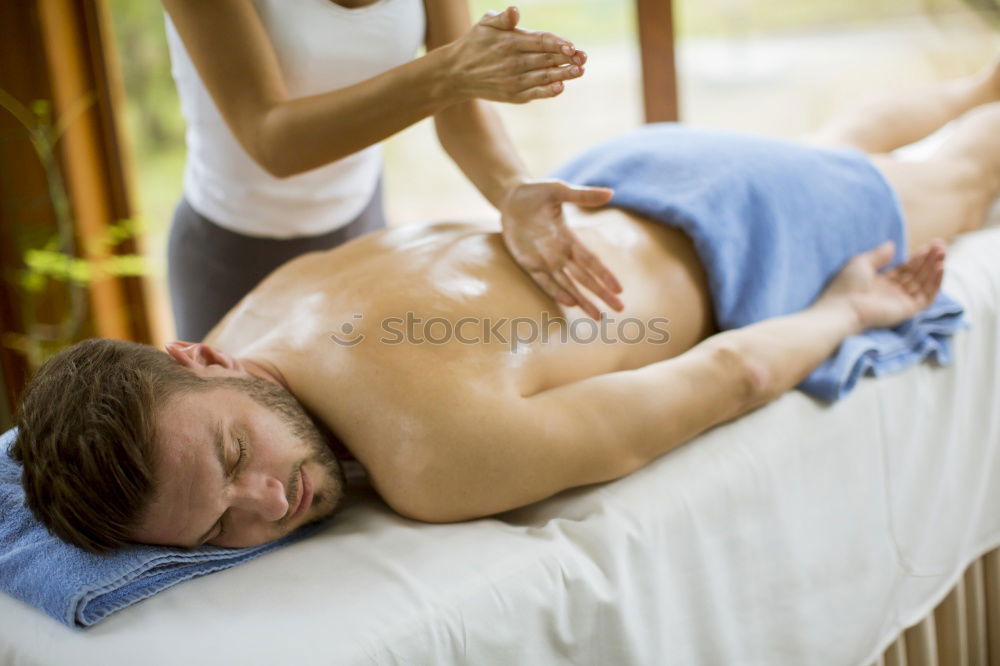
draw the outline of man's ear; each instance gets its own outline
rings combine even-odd
[[[223,369],[245,374],[246,371],[240,361],[230,356],[224,352],[204,343],[192,343],[181,341],[174,341],[165,344],[165,351],[180,364],[199,375],[215,374],[219,369]]]

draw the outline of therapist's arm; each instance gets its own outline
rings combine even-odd
[[[557,181],[532,180],[504,128],[496,111],[487,103],[474,99],[442,109],[434,117],[437,134],[442,147],[483,195],[501,214],[504,241],[514,260],[550,297],[566,306],[580,306],[591,318],[600,319],[600,312],[583,287],[616,311],[623,307],[617,294],[622,290],[615,277],[599,258],[588,250],[564,221],[562,207],[564,203],[596,207],[607,203],[613,193],[605,188],[576,187]],[[425,0],[428,21],[427,50],[431,55],[464,33],[471,21],[466,0]],[[565,65],[569,79],[582,75],[586,56],[578,51],[573,62]],[[519,18],[515,9],[509,9],[500,14],[512,28]]]
[[[319,167],[374,144],[445,107],[477,97],[507,102],[520,102],[557,95],[562,90],[560,81],[569,74],[547,63],[568,63],[574,51],[567,41],[549,33],[531,33],[497,27],[498,16],[486,17],[447,46],[353,86],[307,97],[290,99],[273,47],[251,0],[162,0],[165,7],[195,67],[230,129],[249,155],[270,173],[281,178]]]

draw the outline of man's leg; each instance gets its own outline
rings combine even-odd
[[[976,75],[941,83],[924,88],[865,100],[855,107],[840,113],[810,138],[811,142],[828,145],[852,146],[871,154],[887,153],[926,137],[950,121],[978,106],[1000,100],[1000,58]]]
[[[809,139],[813,143],[830,146],[851,146],[871,154],[872,160],[893,186],[901,202],[907,226],[908,254],[912,254],[934,238],[949,240],[959,233],[974,230],[981,226],[993,201],[1000,193],[1000,63],[999,59],[978,74],[924,89],[865,102],[835,119]],[[958,117],[956,129],[930,158],[920,161],[900,161],[887,153],[925,137]]]
[[[975,230],[982,226],[993,202],[1000,194],[1000,101],[978,107],[967,113],[958,121],[956,129],[932,156],[922,161],[900,161],[889,155],[873,155],[872,160],[891,184],[899,197],[907,224],[908,250],[911,254],[936,237],[948,241],[957,234]]]

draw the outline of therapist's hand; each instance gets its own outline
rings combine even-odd
[[[578,305],[593,319],[599,320],[602,314],[579,286],[583,286],[617,312],[624,306],[616,295],[623,290],[609,269],[587,249],[565,222],[563,215],[563,203],[592,207],[604,205],[612,198],[613,190],[607,188],[577,187],[556,180],[523,182],[511,189],[500,209],[505,244],[515,260],[547,294],[560,303],[570,307]]]
[[[475,98],[508,103],[524,103],[535,99],[553,97],[564,91],[564,81],[582,76],[587,54],[576,49],[570,41],[551,33],[525,30],[516,27],[519,20],[519,11],[513,5],[501,12],[489,12],[466,34],[442,48],[447,50],[449,64],[444,73],[445,83],[457,101]]]

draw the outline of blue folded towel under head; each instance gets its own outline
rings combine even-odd
[[[16,435],[16,428],[0,435],[0,580],[0,590],[37,607],[68,626],[88,627],[116,612],[180,582],[237,565],[314,533],[323,523],[299,529],[283,539],[258,546],[236,549],[205,546],[193,551],[170,547],[134,545],[106,556],[92,554],[70,545],[51,535],[24,504],[24,493],[20,482],[21,466],[7,455]]]
[[[906,231],[896,194],[864,153],[854,149],[826,149],[728,131],[707,130],[666,123],[649,125],[591,148],[556,171],[554,176],[575,184],[615,188],[611,204],[684,231],[691,239],[706,271],[717,323],[724,331],[800,310],[811,304],[848,259],[891,238],[897,249],[888,268],[906,260]],[[884,375],[932,357],[940,364],[951,363],[951,335],[966,324],[961,305],[942,292],[927,309],[892,329],[873,329],[846,339],[836,352],[796,387],[820,400],[833,401],[847,394],[863,374]]]

